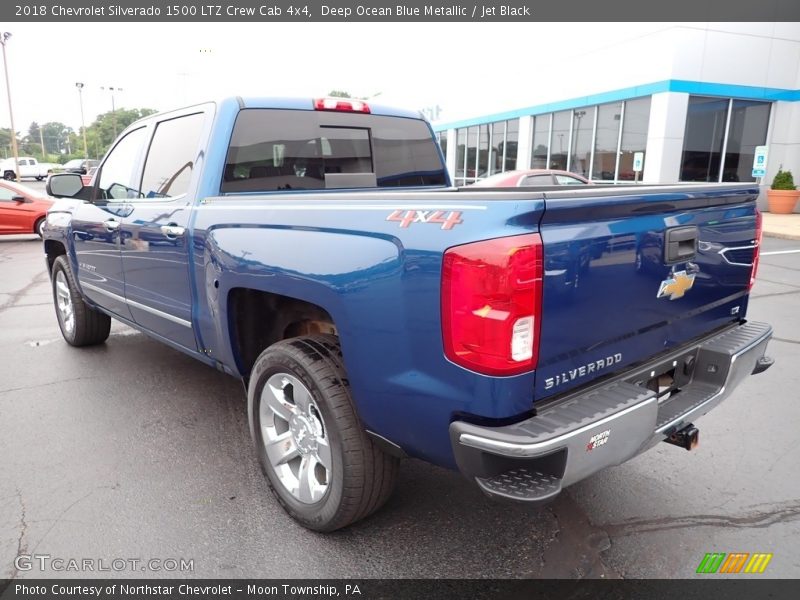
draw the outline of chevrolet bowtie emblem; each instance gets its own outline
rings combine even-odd
[[[657,298],[668,296],[673,300],[683,297],[686,291],[692,288],[695,277],[695,273],[689,274],[685,271],[680,271],[674,273],[662,282],[658,291]]]

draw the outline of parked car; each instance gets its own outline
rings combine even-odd
[[[81,174],[81,178],[83,185],[87,186],[91,184],[93,176],[97,170],[97,166],[94,166],[89,168],[88,172],[85,174]]]
[[[96,168],[100,162],[96,160],[73,159],[63,165],[63,172],[72,173],[76,173],[84,175],[92,168]]]
[[[19,174],[19,179],[28,178],[34,178],[39,181],[43,179],[53,172],[53,165],[48,163],[39,163],[36,158],[23,156],[18,158]],[[12,181],[17,179],[15,171],[15,165],[14,158],[9,158],[4,160],[0,161],[0,170],[5,180]]]
[[[52,199],[25,186],[9,181],[0,181],[0,235],[9,234],[15,234],[36,233],[41,237],[47,211],[54,204]]]
[[[589,180],[580,175],[566,171],[541,169],[530,169],[528,170],[514,170],[492,175],[473,184],[479,187],[516,187],[562,185],[583,185],[592,184]]]

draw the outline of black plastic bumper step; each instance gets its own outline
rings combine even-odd
[[[475,478],[478,484],[484,492],[492,496],[499,496],[519,501],[527,501],[538,502],[546,500],[558,494],[561,490],[561,479],[541,472],[526,468],[520,467],[489,478]]]

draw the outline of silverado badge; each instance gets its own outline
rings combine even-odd
[[[658,298],[669,296],[671,301],[683,297],[686,291],[692,288],[695,277],[695,273],[689,274],[685,270],[674,273],[668,278],[661,282],[657,297]]]

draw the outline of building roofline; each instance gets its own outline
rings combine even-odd
[[[787,89],[679,80],[665,80],[596,94],[575,97],[571,99],[543,104],[451,122],[436,123],[432,125],[435,132],[518,118],[524,116],[530,116],[637,98],[663,92],[676,92],[697,95],[729,97],[754,100],[795,102],[800,101],[800,89]]]

